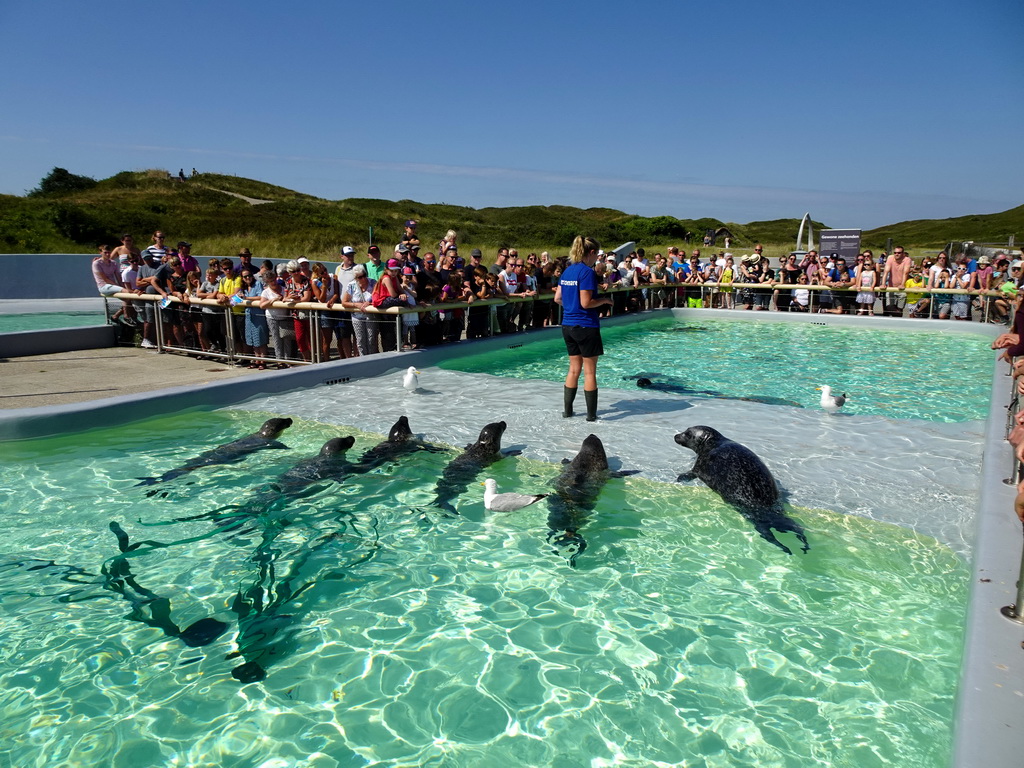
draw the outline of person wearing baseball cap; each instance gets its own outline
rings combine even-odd
[[[415,220],[410,219],[405,222],[405,230],[402,239],[402,243],[411,249],[415,246],[417,249],[420,245],[420,241],[416,231],[417,223]]]

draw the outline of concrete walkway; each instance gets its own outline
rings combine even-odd
[[[238,368],[218,362],[198,360],[189,356],[165,353],[131,347],[114,347],[55,354],[13,358],[0,360],[0,380],[4,381],[0,393],[0,409],[9,409],[61,405],[118,396],[123,396],[178,386],[198,386],[232,378],[266,374],[249,368]]]

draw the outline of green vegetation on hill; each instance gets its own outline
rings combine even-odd
[[[1024,234],[1024,205],[998,213],[968,215],[938,220],[911,220],[864,232],[863,240],[883,244],[889,236],[896,242],[912,246],[935,245],[942,247],[947,242],[970,240],[979,243],[1005,244],[1010,236],[1014,236],[1016,244],[1020,245]]]
[[[99,181],[56,168],[27,197],[0,195],[0,253],[92,252],[98,242],[115,243],[122,232],[132,232],[143,246],[154,229],[165,229],[173,243],[180,237],[192,241],[195,253],[229,255],[245,244],[261,257],[292,257],[300,254],[319,259],[334,259],[342,243],[362,248],[372,239],[388,248],[401,236],[403,220],[417,218],[425,248],[434,245],[449,228],[458,230],[460,245],[488,250],[504,244],[530,250],[566,251],[577,233],[588,233],[610,247],[632,240],[649,249],[662,249],[671,243],[681,245],[684,232],[693,232],[693,246],[698,245],[706,230],[727,227],[733,236],[733,250],[740,251],[762,241],[773,252],[784,252],[794,245],[800,219],[725,224],[715,219],[680,219],[669,216],[643,217],[605,208],[580,209],[564,206],[536,206],[476,209],[453,205],[357,198],[329,201],[252,179],[207,173],[182,182],[163,171],[122,172]],[[864,245],[881,248],[889,236],[906,246],[937,247],[950,239],[999,240],[1024,231],[1023,206],[1002,213],[936,221],[905,222],[865,233]],[[255,206],[235,195],[272,202]],[[825,226],[814,222],[815,233]]]

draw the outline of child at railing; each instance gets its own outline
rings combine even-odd
[[[951,310],[952,300],[952,294],[941,293],[933,295],[936,313],[938,319],[948,319]],[[932,284],[932,288],[943,289],[950,288],[950,275],[948,270],[943,269],[939,271]]]
[[[971,298],[970,294],[954,294],[952,298],[951,308],[952,316],[955,320],[971,320],[970,306]],[[966,265],[959,265],[950,281],[950,288],[969,289],[973,282],[973,276],[967,272]]]
[[[866,258],[858,269],[857,282],[859,289],[856,295],[856,302],[858,306],[857,315],[874,315],[875,296],[874,289],[878,282],[878,275],[873,260]]]
[[[419,320],[419,313],[407,313],[402,315],[403,337],[403,350],[418,349],[416,337]],[[416,307],[418,302],[413,267],[405,266],[402,271],[401,286],[405,293],[407,301],[410,307]]]
[[[725,263],[718,278],[718,282],[722,284],[720,288],[721,302],[721,308],[730,310],[734,308],[733,299],[733,294],[734,290],[733,285],[735,278],[734,262],[731,256],[725,257]]]
[[[806,286],[809,284],[818,285],[818,279],[816,275],[809,283],[806,272],[801,272],[797,278],[797,282],[801,287],[792,290],[792,296],[789,309],[793,311],[805,312],[809,310],[810,292]]]
[[[465,285],[462,272],[452,272],[447,285],[442,288],[442,303],[469,301],[471,294],[470,289]],[[454,342],[460,340],[464,329],[464,309],[445,309],[443,323],[445,342]]]

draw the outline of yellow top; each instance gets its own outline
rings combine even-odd
[[[217,288],[218,292],[230,297],[234,296],[241,288],[241,276],[234,276],[232,277],[224,277],[220,279]],[[242,306],[234,306],[231,311],[235,314],[243,314],[245,310]]]
[[[915,280],[912,278],[908,278],[905,284],[905,288],[907,289],[907,303],[915,303],[923,298],[924,293],[915,293],[911,292],[911,289],[916,288],[921,288],[925,286],[927,282],[922,278]]]

